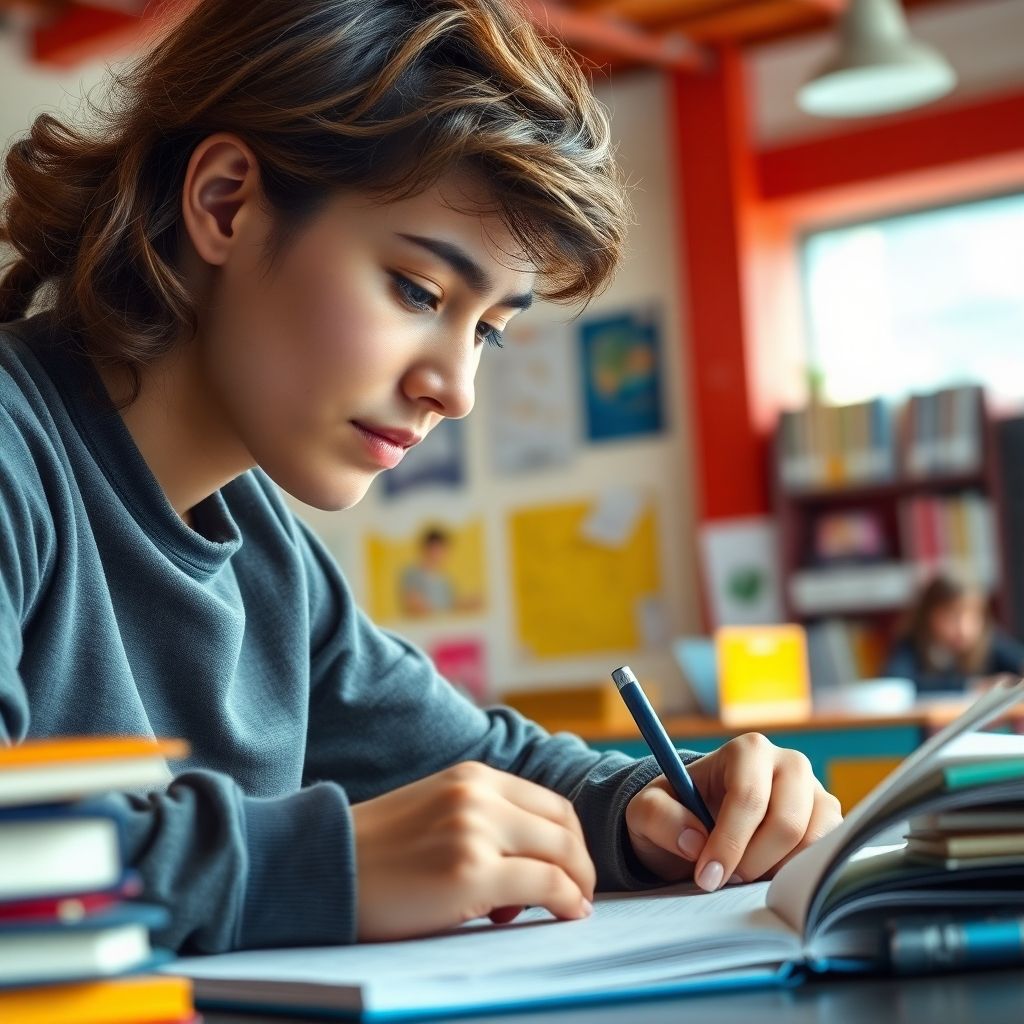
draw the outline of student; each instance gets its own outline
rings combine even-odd
[[[584,301],[606,284],[621,254],[627,211],[604,117],[573,60],[544,44],[507,0],[253,0],[204,0],[120,76],[94,131],[41,115],[5,157],[10,193],[0,224],[16,255],[0,284],[0,715],[5,741],[82,732],[186,737],[193,754],[163,791],[111,795],[126,817],[128,852],[150,899],[166,903],[174,916],[161,941],[182,952],[414,937],[482,915],[508,921],[522,905],[542,905],[562,919],[585,917],[596,888],[642,887],[692,876],[706,889],[765,876],[839,822],[838,804],[811,775],[806,758],[748,734],[693,762],[691,774],[718,818],[710,838],[672,797],[653,760],[593,751],[571,734],[550,735],[507,708],[476,709],[438,676],[423,653],[367,621],[327,551],[281,500],[277,487],[321,509],[345,509],[441,419],[469,414],[478,359],[533,296]]]
[[[1024,673],[1024,646],[1001,630],[992,622],[985,596],[975,587],[946,575],[937,575],[922,588],[908,614],[906,624],[883,669],[883,675],[912,679],[922,694],[963,690],[969,682],[1006,673]]]

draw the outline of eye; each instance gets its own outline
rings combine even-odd
[[[392,272],[391,276],[404,303],[411,308],[418,311],[436,310],[439,300],[436,295],[401,274]]]
[[[491,346],[498,348],[503,348],[503,332],[496,328],[481,321],[477,327],[477,337]]]

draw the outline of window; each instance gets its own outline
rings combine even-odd
[[[982,200],[819,231],[804,237],[802,263],[812,372],[821,380],[823,398],[834,403],[854,402],[879,395],[895,397],[959,384],[981,383],[1000,404],[1024,400],[1024,193]]]

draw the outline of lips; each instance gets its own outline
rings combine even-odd
[[[362,421],[353,421],[356,426],[364,431],[378,436],[400,447],[407,449],[419,443],[422,439],[422,435],[400,428],[385,427]]]

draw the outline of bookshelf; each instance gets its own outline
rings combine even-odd
[[[846,407],[818,404],[781,414],[773,448],[773,481],[784,597],[788,617],[807,626],[813,661],[816,644],[832,661],[836,675],[850,677],[876,673],[899,618],[926,577],[943,569],[969,576],[989,594],[996,617],[1005,624],[1009,617],[1006,583],[1000,569],[1005,523],[994,425],[982,389],[970,385],[912,397],[893,405],[880,399]]]

